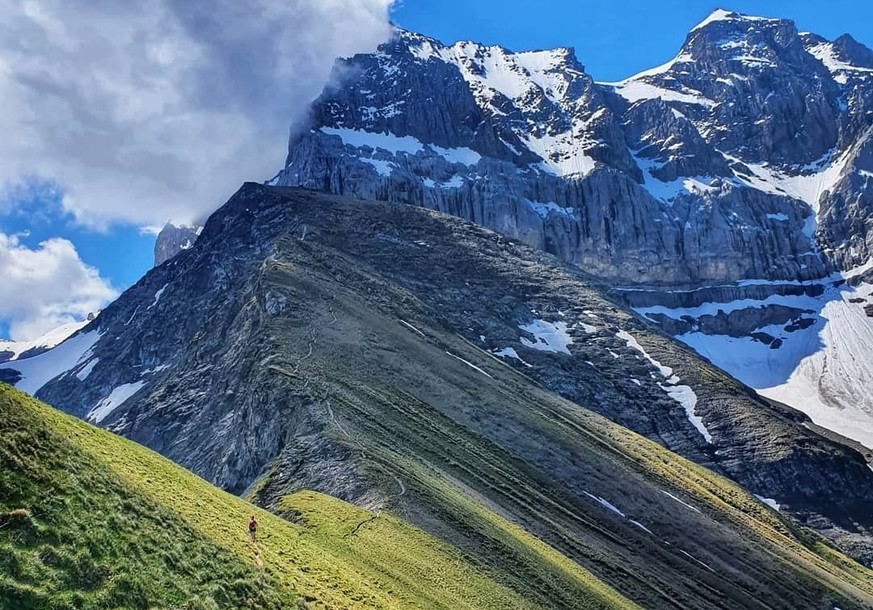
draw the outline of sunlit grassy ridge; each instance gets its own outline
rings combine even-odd
[[[371,513],[317,493],[303,492],[287,497],[282,506],[297,517],[298,523],[286,521],[218,489],[149,450],[56,411],[0,383],[0,608],[6,610],[65,608],[183,608],[192,610],[221,608],[426,609],[534,609],[539,596],[507,587],[488,567],[473,565],[460,551],[396,519]],[[575,597],[571,607],[588,609],[637,607],[552,549],[492,514],[496,528],[515,537],[521,553],[554,578],[553,586],[570,586]],[[248,542],[244,524],[252,512],[261,523],[261,539],[257,547]]]

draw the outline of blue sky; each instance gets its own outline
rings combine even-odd
[[[620,80],[643,70],[663,63],[675,56],[688,31],[718,7],[752,15],[793,19],[801,31],[811,31],[831,39],[847,32],[864,44],[873,48],[873,0],[725,0],[721,2],[689,0],[404,0],[392,13],[396,25],[449,42],[464,39],[490,44],[498,44],[514,50],[525,50],[572,46],[589,74],[599,81]]]
[[[11,24],[19,38],[32,31],[35,41],[62,39],[55,30],[69,23],[65,38],[98,22],[105,31],[130,32],[131,44],[96,45],[98,56],[83,58],[60,46],[34,64],[40,77],[55,70],[58,83],[82,89],[80,93],[32,113],[35,104],[56,99],[37,90],[14,111],[7,95],[0,128],[13,134],[0,141],[0,161],[22,174],[39,174],[50,179],[75,181],[80,197],[64,199],[64,185],[31,180],[23,187],[0,189],[0,291],[0,336],[32,334],[40,325],[22,318],[28,299],[22,298],[14,311],[2,304],[33,291],[33,302],[55,312],[52,297],[76,302],[67,313],[39,321],[43,327],[83,313],[113,291],[127,288],[151,268],[154,237],[140,227],[160,225],[179,209],[185,212],[176,219],[193,220],[224,201],[243,180],[267,180],[282,164],[287,127],[319,90],[333,57],[369,48],[386,35],[384,12],[390,0],[356,0],[334,14],[320,2],[289,9],[312,14],[289,14],[279,22],[288,30],[266,36],[254,10],[247,26],[219,16],[206,25],[195,15],[181,15],[184,38],[167,40],[167,49],[206,42],[214,54],[203,67],[204,83],[212,85],[216,74],[226,74],[231,85],[216,97],[214,89],[191,86],[191,66],[183,65],[185,57],[131,57],[130,49],[141,38],[137,17],[125,12],[84,14],[77,10],[57,15],[0,15],[0,23]],[[450,42],[465,38],[517,50],[572,46],[589,73],[598,81],[616,81],[673,58],[689,30],[716,8],[795,20],[800,28],[832,39],[846,32],[873,48],[873,0],[726,0],[714,3],[691,0],[402,0],[390,13],[396,24]],[[32,281],[11,289],[9,261],[15,259],[32,265],[55,265],[57,274],[46,279],[59,285],[54,296]],[[155,91],[195,91],[191,99],[152,99],[153,91],[117,76],[124,73],[169,76]],[[0,58],[15,66],[33,63],[31,55],[16,62],[13,38],[0,36]],[[182,108],[190,131],[178,130],[161,107]],[[23,135],[33,121],[46,121],[38,147]],[[118,81],[102,97],[90,98],[108,73]],[[285,58],[282,64],[240,62],[239,57],[269,56]],[[73,247],[48,249],[40,245],[52,237],[70,241]],[[267,91],[261,98],[234,98],[234,91]],[[86,118],[85,128],[66,131],[81,115]],[[139,10],[158,11],[165,5],[157,0]],[[105,114],[91,116],[93,107],[109,108]],[[142,24],[160,22],[144,12]],[[276,46],[275,41],[290,41],[298,47]],[[80,108],[69,106],[76,98],[87,104]],[[58,147],[57,142],[73,144],[69,151]],[[222,31],[233,22],[233,36]],[[146,166],[129,164],[145,158]],[[70,75],[83,81],[69,84]],[[41,41],[33,49],[49,48]],[[285,88],[270,85],[287,81]],[[294,96],[294,106],[283,103]],[[132,106],[130,100],[148,100]],[[51,165],[42,159],[54,155]]]
[[[128,224],[114,225],[104,231],[88,227],[76,222],[73,216],[62,209],[60,191],[48,185],[40,185],[16,196],[16,204],[10,212],[0,216],[0,231],[18,236],[19,243],[31,249],[37,249],[40,243],[53,237],[63,237],[76,245],[79,255],[83,262],[99,269],[102,275],[114,286],[120,288],[130,287],[152,266],[155,235],[136,226]]]

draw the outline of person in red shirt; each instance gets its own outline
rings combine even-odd
[[[257,531],[258,525],[256,519],[252,515],[248,523],[248,528],[250,537],[252,542],[255,543],[257,542]]]

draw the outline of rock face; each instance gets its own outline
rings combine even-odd
[[[343,86],[326,90],[313,105],[311,123],[291,136],[286,166],[273,182],[419,205],[462,217],[517,238],[579,265],[596,276],[626,284],[696,285],[745,279],[806,280],[864,263],[870,257],[869,146],[873,68],[870,51],[847,36],[833,42],[798,32],[792,22],[718,11],[691,32],[676,59],[617,84],[595,84],[570,49],[518,53],[468,42],[449,45],[403,30],[373,54],[355,56],[339,63]]]
[[[873,332],[858,302],[831,316],[824,309],[862,296],[839,282],[863,271],[873,253],[873,52],[846,35],[833,41],[798,31],[792,21],[754,17],[718,10],[691,31],[675,59],[618,83],[595,83],[570,48],[520,53],[468,42],[449,45],[403,30],[376,52],[339,61],[340,87],[327,89],[313,105],[310,123],[292,134],[286,165],[273,182],[420,206],[465,218],[558,256],[611,285],[628,289],[617,294],[644,314],[759,391],[804,410],[819,423],[873,447],[873,369],[856,363],[873,361]],[[765,347],[752,364],[742,358],[743,348],[755,353]],[[814,382],[818,374],[833,377],[827,385]],[[837,346],[852,343],[852,354]]]
[[[761,401],[752,392],[607,300],[583,273],[546,254],[470,224],[411,206],[339,199],[304,190],[247,185],[209,221],[194,247],[150,272],[76,336],[31,362],[0,364],[0,370],[18,370],[37,397],[150,446],[223,487],[240,494],[260,479],[253,493],[270,507],[288,490],[311,487],[371,507],[388,503],[411,484],[409,471],[396,483],[394,467],[445,438],[474,433],[522,463],[538,464],[536,476],[558,477],[551,484],[578,495],[586,477],[561,433],[546,431],[554,414],[531,417],[528,405],[513,412],[511,396],[552,396],[543,387],[570,401],[570,410],[584,406],[779,503],[783,511],[819,529],[857,556],[869,560],[873,474],[858,452],[810,432],[801,413]],[[427,510],[410,494],[409,513]],[[457,451],[457,438],[445,450]]]
[[[191,248],[203,228],[199,226],[187,226],[183,225],[177,226],[168,222],[159,233],[154,248],[154,265],[158,266],[177,255],[180,252]]]

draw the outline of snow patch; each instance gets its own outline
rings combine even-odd
[[[149,310],[156,306],[168,285],[166,284],[155,293],[153,301],[146,309]]]
[[[684,501],[678,497],[671,493],[665,490],[661,490],[661,492],[684,506],[696,512],[700,513],[701,511],[696,507]]]
[[[536,350],[571,355],[568,346],[573,343],[572,338],[567,331],[567,326],[566,322],[560,321],[553,323],[538,319],[526,325],[519,325],[518,328],[527,332],[534,336],[535,340],[531,341],[525,337],[520,337],[521,343],[525,346]]]
[[[93,330],[72,337],[48,351],[33,357],[0,364],[0,368],[17,370],[23,377],[16,385],[17,389],[33,395],[47,383],[58,376],[71,370],[85,359],[102,335],[98,331]]]
[[[481,159],[481,155],[469,148],[464,147],[450,148],[445,148],[430,144],[425,144],[413,136],[397,136],[389,132],[377,133],[345,128],[323,127],[319,130],[326,135],[339,136],[344,144],[360,149],[366,147],[376,150],[383,150],[395,155],[402,153],[413,155],[423,152],[427,150],[442,157],[449,163],[470,166],[477,164]],[[382,159],[361,157],[361,161],[371,165],[381,176],[389,176],[394,166],[391,162]]]
[[[629,519],[630,523],[631,523],[637,527],[648,533],[652,535],[654,535],[654,533],[644,525],[638,521],[631,519]]]
[[[640,352],[651,364],[657,368],[666,381],[664,385],[658,382],[658,386],[683,407],[689,421],[701,435],[707,443],[712,443],[712,438],[701,417],[696,414],[696,409],[698,398],[693,389],[686,385],[678,385],[680,378],[673,374],[673,368],[663,365],[648,354],[632,335],[623,330],[616,333],[617,337],[625,341],[627,346]]]
[[[696,414],[697,396],[691,387],[686,385],[666,385],[658,384],[670,397],[683,406],[688,420],[703,437],[707,443],[712,443],[712,437],[705,425],[701,417]]]
[[[115,388],[88,413],[86,419],[99,423],[138,391],[146,384],[143,380],[132,383],[123,384]]]
[[[873,69],[856,66],[845,62],[839,59],[836,54],[832,43],[828,42],[823,42],[819,44],[808,48],[807,51],[822,62],[829,71],[834,75],[847,72],[866,73],[873,73]]]
[[[657,99],[659,98],[666,102],[674,102],[702,106],[708,108],[714,107],[717,103],[700,94],[679,92],[659,87],[649,83],[629,80],[611,84],[617,94],[632,103],[642,100]]]
[[[423,144],[417,139],[411,136],[399,136],[389,133],[375,133],[358,130],[343,128],[322,127],[320,131],[325,134],[340,137],[344,144],[358,148],[367,147],[385,150],[393,154],[404,152],[410,154],[415,154],[423,149]]]
[[[779,513],[781,506],[775,499],[768,498],[755,494],[754,497],[760,501],[773,509]]]
[[[436,182],[428,177],[423,180],[424,185],[430,188],[438,188],[442,189],[455,188],[461,188],[464,184],[464,180],[462,176],[458,175],[455,175],[447,181],[441,182]]]
[[[380,176],[386,177],[390,176],[395,166],[394,164],[388,161],[379,159],[369,158],[362,158],[359,160],[370,165],[371,165]]]
[[[0,353],[5,352],[12,352],[9,362],[15,360],[23,353],[36,348],[52,348],[61,343],[69,337],[87,325],[90,321],[88,320],[77,322],[73,322],[61,325],[39,337],[28,341],[22,341],[0,340]]]
[[[426,335],[420,330],[411,324],[401,319],[400,322],[407,327],[415,332],[422,337],[426,338]]]
[[[616,333],[616,337],[624,341],[628,347],[633,349],[641,353],[645,359],[658,369],[661,375],[665,378],[673,377],[673,368],[663,365],[648,354],[645,349],[641,346],[635,338],[626,331],[623,330]]]
[[[584,177],[590,174],[596,167],[596,163],[593,157],[587,155],[579,140],[570,132],[564,132],[554,135],[545,135],[537,137],[531,135],[521,136],[527,147],[543,160],[538,167],[545,172],[562,177],[573,176]]]
[[[554,213],[570,217],[574,217],[575,212],[575,208],[568,208],[560,206],[553,202],[539,202],[525,199],[524,201],[542,218],[545,219]]]
[[[763,164],[744,163],[735,157],[724,155],[727,160],[744,165],[750,170],[751,175],[734,170],[736,178],[750,187],[771,194],[795,199],[807,203],[817,215],[820,199],[825,192],[832,190],[843,175],[852,155],[847,153],[834,159],[834,153],[830,152],[823,158],[809,166],[800,169],[797,174],[788,173],[782,170]]]
[[[614,505],[608,501],[601,497],[591,494],[587,492],[582,492],[586,495],[600,504],[604,507],[613,512],[626,519],[626,515]]]
[[[494,379],[491,375],[479,367],[464,359],[448,351],[444,352],[450,356],[460,361],[465,364],[471,368],[488,377]]]
[[[511,358],[517,360],[524,365],[528,367],[532,366],[521,358],[513,347],[505,347],[498,350],[492,352],[495,356],[503,358]]]
[[[750,299],[726,303],[707,303],[698,308],[665,310],[670,317],[690,316],[695,317],[720,310],[727,312],[776,304],[814,312],[812,326],[787,332],[784,324],[755,329],[780,341],[777,349],[752,337],[733,337],[692,332],[676,337],[719,367],[768,398],[787,404],[805,413],[817,424],[873,448],[873,395],[869,390],[873,385],[873,319],[867,317],[864,309],[872,284],[829,286],[821,297],[797,296],[772,296],[760,301]],[[648,314],[654,308],[637,309]],[[851,303],[862,298],[865,302]]]
[[[434,151],[445,159],[450,163],[471,166],[476,165],[481,159],[481,155],[469,148],[461,147],[449,149],[443,148],[433,145],[429,145]]]
[[[635,160],[643,175],[644,181],[643,187],[654,197],[662,201],[669,203],[681,194],[688,193],[698,195],[710,192],[716,192],[720,189],[712,185],[713,177],[707,176],[680,177],[672,181],[665,182],[654,176],[652,172],[660,166],[658,162],[633,155]]]
[[[99,358],[95,357],[88,361],[87,364],[78,371],[75,376],[81,381],[85,381],[91,373],[96,365],[99,361]]]

